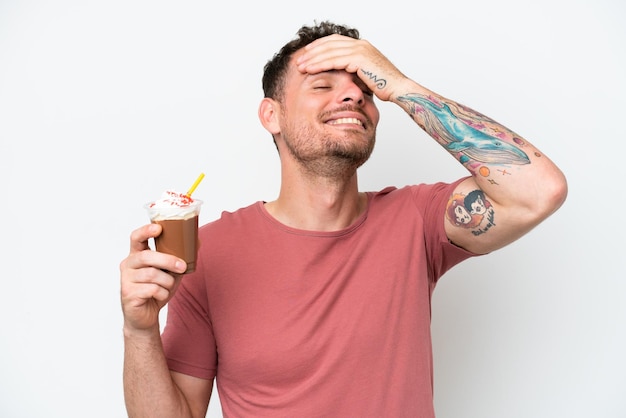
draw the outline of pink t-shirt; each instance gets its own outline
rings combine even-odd
[[[387,189],[368,194],[369,204],[366,212],[350,227],[336,232],[318,232],[298,230],[283,225],[270,216],[261,201],[232,213],[223,213],[221,219],[201,227],[199,263],[196,272],[184,277],[181,286],[168,306],[168,320],[162,337],[169,366],[172,370],[206,379],[216,379],[224,417],[395,417],[434,417],[430,324],[432,291],[438,278],[450,268],[473,254],[449,243],[444,230],[444,210],[455,184],[439,184]]]

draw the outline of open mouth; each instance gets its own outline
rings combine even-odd
[[[340,119],[336,119],[328,121],[328,124],[333,125],[346,124],[350,124],[357,125],[362,127],[364,123],[360,120],[356,118],[338,118]]]

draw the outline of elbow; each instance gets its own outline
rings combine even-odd
[[[562,180],[560,184],[557,197],[558,201],[558,203],[555,210],[562,206],[566,199],[568,194],[568,187],[567,180],[563,174],[562,176]]]
[[[544,219],[548,217],[559,209],[564,203],[568,194],[568,186],[566,178],[562,172],[559,171],[545,182],[542,188],[541,198],[538,199],[540,216]]]

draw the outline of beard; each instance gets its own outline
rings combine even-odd
[[[312,126],[298,127],[290,126],[281,132],[289,154],[297,161],[304,171],[310,174],[330,179],[343,179],[352,177],[358,168],[364,164],[372,154],[375,143],[375,132],[365,136],[361,130],[356,131],[348,130],[332,130],[335,132],[327,132]],[[372,124],[368,124],[371,130]]]

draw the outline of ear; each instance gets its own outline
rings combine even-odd
[[[263,98],[259,106],[258,113],[259,118],[263,126],[267,130],[273,135],[280,133],[279,119],[280,109],[280,104],[273,99],[269,98]]]

